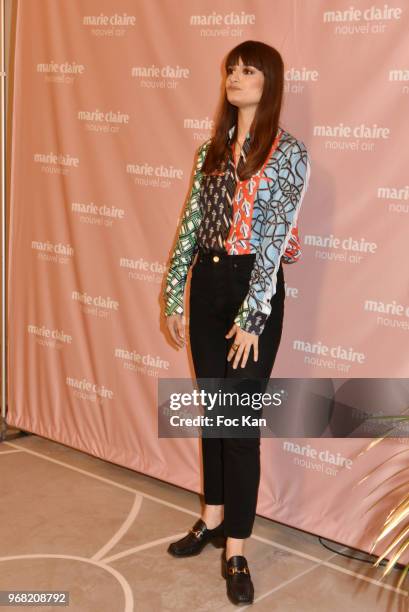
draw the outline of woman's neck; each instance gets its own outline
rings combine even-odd
[[[254,119],[255,109],[249,108],[245,109],[239,109],[237,123],[237,135],[236,140],[242,145],[250,129],[253,119]]]

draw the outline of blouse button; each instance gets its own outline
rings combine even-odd
[[[215,255],[214,257],[213,255],[213,260],[214,262],[218,262],[219,260],[219,256]]]

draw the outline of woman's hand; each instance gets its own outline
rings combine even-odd
[[[185,324],[184,315],[178,314],[174,314],[169,316],[166,316],[166,320],[168,329],[172,338],[179,347],[183,347],[185,344]]]
[[[240,327],[234,324],[224,337],[229,338],[235,334],[235,338],[227,358],[228,362],[234,355],[235,357],[232,367],[236,368],[239,363],[242,356],[243,356],[241,367],[245,367],[252,346],[253,346],[254,356],[254,361],[258,361],[258,335],[244,331]],[[232,349],[234,345],[239,345],[237,350]]]

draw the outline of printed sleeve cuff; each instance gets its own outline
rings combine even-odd
[[[247,310],[245,311],[240,311],[234,320],[234,323],[240,327],[240,328],[249,333],[253,333],[260,336],[264,329],[265,324],[269,315],[260,311]]]
[[[165,316],[169,316],[171,315],[178,314],[183,315],[184,313],[184,308],[178,304],[174,305],[170,304],[166,304],[164,312]]]

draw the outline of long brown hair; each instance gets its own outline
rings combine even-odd
[[[282,103],[284,84],[284,67],[281,55],[275,48],[259,41],[247,40],[234,47],[228,54],[224,62],[224,69],[226,73],[228,66],[238,64],[240,57],[244,65],[251,65],[262,71],[264,75],[263,91],[250,129],[251,147],[240,176],[240,180],[248,179],[260,169],[266,159],[277,134]],[[223,171],[229,153],[227,140],[229,129],[238,121],[238,108],[229,102],[224,87],[224,94],[216,117],[214,134],[209,145],[205,161],[202,167],[202,171],[207,174]]]

